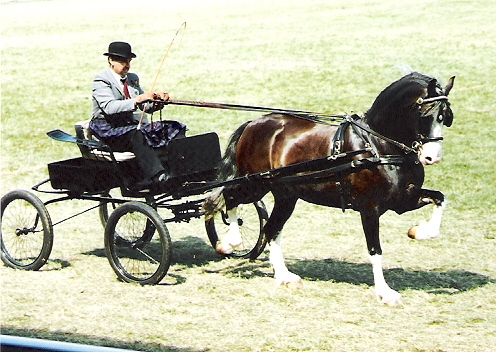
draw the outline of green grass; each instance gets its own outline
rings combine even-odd
[[[1,195],[14,188],[26,189],[48,177],[46,163],[78,156],[76,146],[51,141],[44,133],[57,127],[72,133],[74,123],[91,117],[91,77],[107,65],[103,53],[111,40],[129,40],[137,56],[131,68],[140,75],[143,88],[150,87],[166,49],[183,21],[188,23],[180,47],[171,51],[156,86],[178,99],[260,105],[335,113],[364,113],[382,89],[401,76],[403,65],[446,81],[452,74],[457,76],[450,98],[455,116],[453,127],[445,130],[443,163],[427,168],[425,187],[439,189],[449,198],[439,239],[417,243],[405,237],[408,227],[430,217],[430,208],[398,216],[389,212],[380,219],[386,281],[403,295],[404,306],[393,309],[381,306],[374,300],[373,281],[358,213],[300,203],[284,229],[283,248],[289,267],[305,280],[300,290],[276,289],[266,253],[254,262],[219,259],[208,244],[202,220],[168,226],[174,242],[173,262],[163,285],[143,287],[118,282],[103,252],[103,231],[95,211],[56,226],[54,248],[48,264],[39,272],[22,272],[0,267],[2,333],[145,350],[278,351],[296,350],[371,351],[492,351],[496,342],[496,245],[495,172],[496,50],[494,46],[496,6],[493,1],[342,1],[139,1],[100,2],[67,0],[1,3]],[[168,106],[165,116],[186,122],[192,134],[216,130],[224,146],[230,134],[243,121],[256,118],[258,114]],[[78,200],[48,207],[54,222],[86,208],[87,204]]]

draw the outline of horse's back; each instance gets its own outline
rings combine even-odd
[[[331,144],[331,139],[337,127],[283,114],[269,114],[251,122],[244,131],[236,147],[236,163],[240,175],[260,172],[326,156],[330,154]]]

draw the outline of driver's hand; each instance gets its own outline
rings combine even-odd
[[[135,105],[143,103],[154,99],[154,93],[152,92],[144,92],[144,93],[137,96],[136,95],[135,101]]]
[[[154,93],[154,100],[153,109],[155,110],[159,110],[163,109],[170,99],[168,93]]]
[[[156,95],[156,99],[163,100],[161,101],[168,102],[170,99],[169,94],[165,92],[160,92],[162,93],[155,93]]]

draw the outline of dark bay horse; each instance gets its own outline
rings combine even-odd
[[[274,207],[264,229],[270,247],[270,259],[278,285],[300,282],[300,277],[290,272],[285,265],[280,244],[280,232],[292,213],[298,199],[320,205],[345,209],[350,208],[360,213],[374,275],[375,290],[378,300],[383,303],[393,305],[400,301],[400,294],[389,287],[384,278],[382,268],[382,251],[379,236],[379,217],[390,209],[400,214],[420,208],[428,204],[434,204],[434,211],[430,221],[410,229],[409,236],[418,239],[428,239],[438,236],[445,199],[441,192],[423,189],[424,173],[423,166],[439,162],[441,158],[442,127],[451,125],[453,116],[447,97],[454,83],[454,76],[443,89],[435,78],[413,72],[396,81],[383,90],[363,117],[349,116],[338,126],[317,118],[272,113],[242,125],[232,135],[224,157],[220,178],[226,179],[253,174],[323,158],[345,166],[339,170],[325,167],[313,177],[311,171],[300,170],[296,176],[305,176],[300,180],[280,180],[276,177],[267,181],[247,182],[223,188],[210,196],[204,204],[208,217],[225,206],[230,220],[230,232],[217,244],[218,253],[228,254],[242,242],[237,226],[236,207],[240,204],[255,202],[270,191],[274,196]]]

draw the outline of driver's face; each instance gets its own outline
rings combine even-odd
[[[110,66],[113,71],[123,77],[128,73],[131,66],[131,63],[130,65],[132,59],[128,59],[119,57],[115,57],[111,59],[111,64]]]

